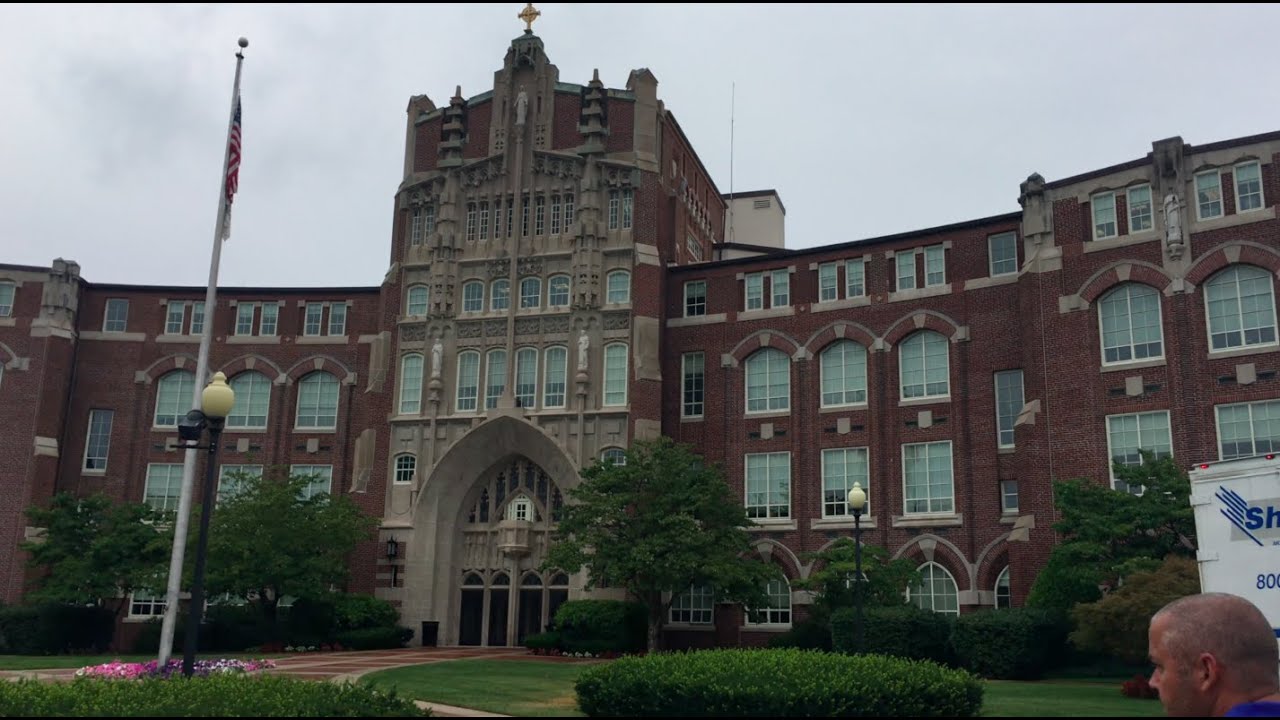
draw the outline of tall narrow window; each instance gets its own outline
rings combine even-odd
[[[1236,212],[1241,213],[1261,209],[1263,205],[1263,192],[1260,173],[1260,165],[1257,161],[1238,165],[1234,168],[1235,178],[1236,204]]]
[[[703,352],[683,353],[682,360],[682,384],[683,390],[682,417],[702,417],[704,412],[705,361]]]
[[[536,407],[537,393],[537,363],[538,351],[532,348],[521,348],[516,353],[516,374],[515,397],[517,407],[526,408]]]
[[[182,334],[185,316],[185,303],[182,301],[169,301],[167,305],[165,332],[167,334]]]
[[[411,217],[410,240],[411,244],[416,246],[421,244],[423,239],[423,230],[424,210],[421,206],[413,208]]]
[[[1115,193],[1105,193],[1091,197],[1091,204],[1093,223],[1093,240],[1099,240],[1113,237],[1118,234],[1118,227],[1116,215]]]
[[[311,372],[298,383],[298,398],[295,425],[296,429],[335,429],[339,390],[338,379],[326,372]]]
[[[456,411],[473,411],[477,409],[480,357],[478,352],[472,351],[466,351],[458,355]]]
[[[534,277],[528,277],[521,280],[520,285],[520,307],[523,309],[536,309],[540,307],[541,299],[541,279]]]
[[[772,271],[771,280],[771,307],[784,307],[790,305],[789,280],[789,271],[785,269]]]
[[[545,374],[543,407],[565,407],[567,349],[563,347],[551,347],[546,350],[545,357]]]
[[[914,250],[906,250],[895,253],[896,274],[897,282],[896,289],[900,291],[914,289],[916,285],[916,263]]]
[[[255,310],[255,304],[251,303],[239,303],[237,306],[237,315],[235,331],[235,335],[252,335]]]
[[[821,354],[821,365],[822,407],[829,407],[865,403],[867,399],[867,360],[866,349],[858,343],[848,340],[840,340],[828,346]]]
[[[946,284],[945,260],[945,248],[941,245],[925,247],[925,287],[931,287],[940,286]]]
[[[127,328],[127,322],[129,302],[127,299],[112,298],[107,300],[103,329],[106,332],[125,332]]]
[[[1001,500],[1001,513],[1012,514],[1019,512],[1019,489],[1017,480],[1000,480]]]
[[[1002,448],[1014,447],[1014,426],[1024,402],[1023,379],[1023,371],[1019,369],[997,372],[995,376],[995,387],[997,414],[998,446]]]
[[[488,200],[480,203],[479,218],[479,239],[482,241],[487,240],[489,236],[489,224],[490,208]]]
[[[15,295],[15,284],[11,282],[0,282],[0,317],[7,317],[12,315]]]
[[[819,290],[819,302],[829,302],[838,299],[838,269],[835,263],[825,263],[818,266]]]
[[[328,331],[328,336],[345,336],[347,313],[348,308],[345,302],[339,301],[331,304],[330,309]]]
[[[566,275],[556,275],[549,278],[548,301],[549,306],[555,308],[569,306],[570,286],[570,278]]]
[[[629,230],[633,224],[633,191],[629,189],[622,190],[622,227]]]
[[[305,314],[304,335],[309,336],[318,336],[321,332],[323,312],[323,305],[320,303],[307,303],[305,307]]]
[[[539,236],[545,234],[545,217],[546,213],[545,206],[545,197],[540,195],[535,200],[535,234]]]
[[[612,344],[605,347],[604,360],[605,364],[604,373],[604,389],[603,406],[618,406],[627,404],[628,359],[627,355],[628,351],[627,344]]]
[[[1195,176],[1195,181],[1197,196],[1197,218],[1201,220],[1215,218],[1223,215],[1223,208],[1220,173],[1216,169]]]
[[[426,316],[428,307],[429,288],[425,285],[413,285],[408,288],[407,316]]]
[[[1160,293],[1153,288],[1135,283],[1128,283],[1109,292],[1099,304],[1102,333],[1103,364],[1119,363],[1163,357],[1163,352]]]
[[[204,331],[205,313],[205,305],[203,301],[198,301],[193,303],[192,308],[192,318],[190,328],[190,335],[202,335]]]
[[[425,206],[423,211],[424,219],[424,236],[434,233],[436,225],[436,208],[434,204]]]
[[[909,590],[910,601],[920,608],[938,613],[959,615],[958,588],[952,575],[938,563],[927,562],[918,569],[919,582]]]
[[[747,412],[765,412],[789,409],[790,360],[786,354],[774,348],[765,348],[754,353],[745,363]]]
[[[464,284],[463,289],[463,312],[479,312],[483,310],[484,306],[484,286],[482,282],[478,281],[469,281]]]
[[[505,386],[507,366],[507,354],[505,350],[493,350],[488,353],[486,372],[486,409],[496,408],[499,399],[505,390]]]
[[[901,378],[901,400],[911,399],[949,396],[949,342],[941,335],[932,331],[922,331],[913,335],[901,344],[899,353]]]
[[[846,277],[846,298],[865,296],[865,281],[864,277],[865,269],[865,264],[863,259],[860,258],[846,261],[845,265]]]
[[[107,468],[114,412],[108,409],[92,409],[90,413],[83,469],[87,471],[105,471]]]
[[[416,468],[416,456],[406,453],[397,456],[395,460],[394,475],[393,483],[400,484],[405,484],[412,483],[414,479]]]
[[[608,274],[607,281],[607,298],[606,302],[612,304],[622,304],[630,302],[630,293],[631,277],[629,271],[615,271]]]
[[[989,275],[994,276],[1012,274],[1018,272],[1017,245],[1016,233],[1009,232],[991,236],[988,241],[989,245]]]
[[[475,202],[467,203],[466,210],[466,214],[465,237],[468,242],[472,242],[477,239],[478,227],[478,209]]]
[[[707,285],[705,280],[689,281],[684,284],[684,317],[705,316],[707,308]]]
[[[277,326],[279,307],[278,303],[264,303],[262,306],[260,329],[260,336],[275,336],[277,332]]]
[[[422,380],[424,360],[422,354],[412,353],[403,356],[401,366],[401,376],[399,410],[400,415],[410,415],[419,413],[421,406]]]
[[[510,282],[506,279],[500,279],[492,282],[491,286],[490,309],[495,311],[508,310],[509,304]]]
[[[753,273],[745,276],[745,302],[744,307],[747,311],[763,309],[763,273]]]
[[[231,413],[227,416],[226,423],[227,428],[266,428],[269,409],[271,383],[261,372],[249,371],[234,376],[229,383],[235,394],[235,400]]]
[[[1129,188],[1127,194],[1127,200],[1129,219],[1129,233],[1135,233],[1150,230],[1152,226],[1152,215],[1151,188],[1148,184]]]
[[[952,467],[952,445],[950,441],[928,443],[904,444],[903,449],[905,500],[905,514],[949,513],[954,511],[954,491]]]
[[[748,518],[790,518],[790,452],[768,453],[748,454],[746,458],[746,475],[745,504]]]
[[[571,232],[570,225],[574,222],[576,217],[575,212],[575,197],[573,193],[569,193],[564,196],[564,232]]]
[[[1011,607],[1010,569],[1007,565],[997,577],[994,590],[995,600],[995,607],[998,609],[1006,609]]]
[[[611,190],[608,194],[608,226],[611,230],[619,228],[620,199],[618,190]]]
[[[551,195],[551,218],[550,233],[554,235],[561,233],[561,199],[559,195]]]
[[[157,384],[157,395],[153,426],[157,428],[175,429],[179,420],[191,409],[194,396],[194,374],[188,371],[176,370],[163,376]]]
[[[1234,265],[1216,274],[1205,286],[1211,351],[1233,348],[1273,345],[1277,340],[1272,274],[1255,266]]]
[[[822,450],[823,502],[823,517],[843,517],[849,515],[848,494],[856,481],[868,494],[868,502],[863,512],[870,513],[869,497],[870,493],[868,457],[868,448],[842,448]]]

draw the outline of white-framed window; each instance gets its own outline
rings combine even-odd
[[[607,279],[607,295],[606,302],[609,304],[624,304],[630,302],[631,275],[629,271],[621,270],[609,272]]]
[[[495,311],[507,310],[509,306],[510,284],[509,280],[505,279],[498,279],[491,282],[490,299],[490,310]]]
[[[1264,208],[1264,199],[1260,168],[1260,163],[1255,161],[1239,164],[1234,167],[1234,183],[1237,214],[1258,210]]]
[[[129,613],[129,618],[146,618],[163,617],[167,606],[165,595],[145,590],[136,590],[130,594]]]
[[[790,358],[783,352],[774,348],[765,348],[758,351],[748,358],[745,363],[746,402],[748,413],[780,411],[789,409],[790,369]]]
[[[747,454],[745,458],[745,504],[748,518],[790,518],[791,469],[789,452]]]
[[[505,385],[507,365],[507,351],[502,349],[490,350],[487,356],[486,369],[486,388],[485,405],[486,409],[495,409],[499,399],[505,390]]]
[[[937,332],[929,331],[919,331],[908,338],[901,344],[899,352],[901,383],[901,400],[949,397],[949,341]]]
[[[348,306],[345,300],[331,303],[329,310],[328,336],[341,336],[345,335],[346,323]]]
[[[408,288],[407,297],[407,304],[406,315],[411,316],[426,316],[429,305],[429,288],[425,285],[413,285]]]
[[[477,232],[478,210],[476,203],[471,202],[466,204],[466,214],[465,235],[466,241],[471,242],[475,240]]]
[[[1007,565],[997,577],[994,588],[995,607],[998,609],[1006,609],[1012,607],[1011,601],[1010,570]]]
[[[788,581],[784,578],[771,580],[765,588],[765,593],[768,599],[768,605],[758,610],[758,621],[752,619],[752,613],[746,613],[746,625],[791,625],[791,593]]]
[[[168,301],[167,306],[165,330],[165,334],[182,334],[185,318],[185,303],[182,301]]]
[[[461,411],[472,411],[477,410],[479,377],[480,355],[475,351],[464,351],[458,355],[456,410]]]
[[[571,232],[570,224],[574,222],[576,218],[575,209],[575,195],[571,192],[564,195],[564,226],[565,232]]]
[[[686,591],[680,594],[671,602],[670,609],[669,622],[673,623],[694,624],[711,624],[713,617],[713,594],[709,585],[692,586]]]
[[[1224,460],[1252,457],[1280,451],[1280,399],[1254,402],[1219,405],[1215,407],[1219,447],[1219,459]]]
[[[480,202],[479,219],[479,239],[482,241],[487,240],[489,236],[490,205],[488,201]]]
[[[463,312],[481,312],[484,307],[484,286],[482,281],[472,281],[464,282],[463,291]]]
[[[144,494],[144,502],[157,511],[168,512],[177,510],[181,490],[183,466],[181,463],[175,464],[152,463],[148,465]]]
[[[412,353],[402,356],[400,379],[400,393],[398,414],[405,415],[416,414],[420,412],[424,361],[423,355],[416,353]]]
[[[1197,199],[1197,220],[1203,220],[1219,217],[1224,214],[1220,175],[1217,168],[1209,171],[1195,175],[1195,183]]]
[[[540,307],[541,301],[541,282],[540,278],[534,277],[526,277],[520,281],[520,308],[525,309],[536,309]]]
[[[395,460],[393,482],[397,484],[405,484],[412,483],[415,477],[416,465],[416,456],[409,453],[403,453],[396,456]]]
[[[310,477],[310,483],[302,489],[299,496],[301,500],[307,500],[323,494],[332,494],[332,465],[292,465],[290,469],[291,475]]]
[[[1117,236],[1118,234],[1115,194],[1110,192],[1093,195],[1090,199],[1093,227],[1092,240],[1100,240]]]
[[[625,466],[627,463],[625,450],[617,447],[611,447],[603,450],[601,454],[601,460],[603,463],[610,464],[614,466]]]
[[[954,494],[952,452],[952,441],[903,444],[904,511],[906,515],[954,512]]]
[[[633,189],[624,189],[622,192],[622,224],[623,228],[631,228],[633,223]]]
[[[620,198],[618,190],[612,190],[608,192],[608,225],[609,229],[618,229],[619,225],[620,205]]]
[[[548,284],[548,305],[553,308],[560,307],[565,307],[569,305],[570,295],[570,278],[566,275],[555,275],[550,278]]]
[[[821,407],[832,407],[865,403],[867,399],[867,355],[865,347],[858,343],[850,340],[838,340],[830,345],[821,352]]]
[[[88,428],[83,467],[85,471],[105,471],[107,468],[113,422],[114,411],[109,409],[91,409],[89,417]]]
[[[506,509],[505,517],[507,520],[526,521],[530,521],[534,520],[533,504],[531,500],[526,496],[522,494],[511,500]]]
[[[1127,191],[1127,200],[1129,227],[1129,234],[1150,230],[1153,226],[1152,198],[1150,185],[1131,186]]]
[[[306,303],[305,307],[304,336],[317,336],[321,334],[323,314],[323,304],[316,302],[314,303]]]
[[[946,284],[945,259],[945,249],[943,245],[935,245],[924,248],[925,270],[925,287],[934,287]]]
[[[275,336],[277,332],[279,305],[276,303],[264,303],[261,309],[260,336]]]
[[[927,562],[919,567],[919,583],[908,589],[909,600],[922,609],[935,612],[955,615],[959,615],[958,588],[952,575],[942,566],[933,562]]]
[[[995,372],[995,393],[997,420],[998,447],[1007,448],[1015,446],[1015,423],[1024,403],[1023,370],[1017,369]]]
[[[697,280],[684,283],[684,317],[702,316],[706,315],[707,305],[707,285],[705,280]]]
[[[261,372],[249,371],[235,375],[228,384],[235,393],[235,401],[231,412],[226,419],[226,428],[266,428],[270,402],[271,382]]]
[[[224,465],[219,466],[219,478],[215,502],[215,506],[227,501],[236,495],[243,489],[244,481],[246,477],[261,479],[263,472],[263,465],[232,464]]]
[[[190,327],[190,335],[202,335],[204,331],[205,311],[205,303],[202,301],[197,301],[192,303],[192,317]]]
[[[1010,514],[1019,512],[1019,489],[1017,480],[1003,480],[1000,482],[1001,498],[1001,513]]]
[[[306,375],[298,384],[298,396],[295,423],[295,429],[336,429],[336,420],[339,397],[339,381],[329,372],[317,371]]]
[[[603,406],[616,406],[627,405],[628,356],[628,346],[620,343],[615,343],[606,346],[604,350],[604,365]]]
[[[830,302],[838,299],[838,266],[833,262],[829,263],[824,263],[818,266],[819,293],[818,298],[819,302]]]
[[[1159,292],[1148,286],[1135,283],[1126,283],[1107,293],[1099,302],[1099,315],[1101,327],[1103,364],[1108,365],[1163,357],[1161,298]]]
[[[864,447],[828,449],[822,451],[823,505],[823,517],[845,517],[851,515],[848,505],[848,493],[857,481],[867,493],[868,501],[864,509],[864,515],[870,513],[870,495],[868,449]]]
[[[1157,460],[1172,455],[1170,420],[1169,411],[1154,411],[1149,412],[1107,416],[1108,446],[1108,456],[1111,461],[1108,470],[1114,489],[1140,495],[1143,491],[1142,486],[1131,486],[1115,477],[1113,464],[1134,465],[1142,464],[1141,450],[1151,451]]]
[[[552,195],[550,199],[551,207],[551,218],[550,233],[554,235],[561,233],[561,197],[558,195]]]
[[[515,399],[517,407],[526,408],[536,407],[537,398],[538,352],[535,348],[524,347],[517,350],[516,355]]]
[[[174,370],[161,377],[157,384],[156,404],[153,424],[155,428],[175,429],[179,421],[192,407],[195,386],[194,373],[184,370]]]
[[[784,307],[790,305],[789,278],[790,274],[788,269],[781,269],[779,270],[774,270],[771,275],[771,307]]]
[[[686,250],[690,258],[695,261],[701,261],[703,258],[703,249],[702,242],[694,234],[690,233],[686,237]]]
[[[557,408],[565,406],[566,392],[567,348],[558,346],[545,349],[543,408]]]
[[[858,258],[845,261],[846,281],[846,298],[859,297],[865,295],[865,262],[863,258]]]
[[[113,298],[107,300],[104,317],[103,332],[118,332],[122,333],[126,331],[129,303],[129,299]]]
[[[747,311],[763,309],[764,305],[763,286],[764,273],[751,273],[744,276],[745,299],[744,302],[744,307]]]
[[[0,317],[7,317],[12,315],[14,302],[16,291],[16,285],[12,282],[0,282]]]
[[[539,195],[535,199],[535,225],[534,229],[535,235],[541,236],[545,233],[546,203],[545,196]]]
[[[916,262],[915,257],[916,253],[914,249],[899,251],[895,254],[896,280],[896,291],[915,289],[916,285]]]
[[[237,314],[235,330],[235,335],[252,335],[256,304],[252,303],[239,303],[237,306]]]
[[[1214,275],[1205,285],[1205,293],[1211,352],[1233,348],[1275,345],[1277,341],[1273,281],[1270,273],[1255,266],[1247,265],[1233,265]]]
[[[1013,274],[1017,273],[1018,269],[1017,236],[1015,232],[1007,232],[990,236],[988,240],[989,260],[989,275],[994,276]]]
[[[694,418],[703,416],[704,410],[705,370],[705,356],[702,351],[682,354],[682,417]]]
[[[411,245],[421,245],[423,237],[423,229],[424,209],[420,206],[413,208],[411,216],[410,233],[410,241]]]

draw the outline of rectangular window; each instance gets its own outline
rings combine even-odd
[[[611,230],[619,228],[619,220],[620,202],[619,193],[616,189],[608,192],[608,228]]]
[[[483,310],[484,300],[484,289],[483,284],[477,281],[469,282],[464,285],[463,312],[479,312]]]
[[[1197,219],[1201,220],[1219,217],[1223,215],[1223,210],[1221,188],[1221,182],[1219,173],[1216,169],[1195,176],[1195,181],[1197,197]]]
[[[989,274],[993,276],[1012,274],[1018,272],[1017,245],[1016,233],[1011,232],[994,235],[989,238],[989,263],[990,267]]]
[[[309,336],[316,336],[320,335],[322,325],[323,307],[322,303],[307,303],[305,307],[305,314],[304,335]]]
[[[107,466],[113,421],[113,410],[105,409],[92,409],[90,413],[83,469],[87,471],[105,471]]]
[[[468,203],[466,211],[465,236],[468,243],[476,240],[478,229],[478,209],[475,203]]]
[[[562,209],[560,196],[554,194],[551,198],[551,222],[550,231],[553,235],[561,233],[561,213]]]
[[[631,228],[633,224],[633,192],[630,188],[622,191],[622,226],[625,230]]]
[[[434,233],[436,222],[436,209],[434,205],[427,205],[424,209],[424,232],[426,236]]]
[[[1018,484],[1016,480],[1004,480],[1000,482],[1001,494],[1001,507],[1002,513],[1017,513],[1019,509],[1019,497]]]
[[[506,351],[502,350],[489,352],[487,359],[486,378],[486,409],[496,408],[498,400],[505,390],[507,359]]]
[[[516,352],[515,397],[517,407],[526,408],[536,407],[537,391],[537,351],[529,348],[524,348]]]
[[[1129,222],[1129,234],[1150,230],[1153,224],[1152,215],[1151,188],[1148,184],[1131,188],[1127,192],[1127,199]]]
[[[868,501],[864,509],[864,514],[870,514],[868,452],[867,448],[843,448],[822,450],[823,501],[823,517],[844,517],[851,514],[848,507],[848,494],[855,482],[860,483],[862,489],[868,493]]]
[[[136,590],[130,596],[129,617],[133,618],[144,617],[160,617],[164,615],[167,606],[165,596],[161,594],[157,594],[144,590]]]
[[[845,265],[846,277],[846,298],[865,296],[865,264],[862,258],[852,260],[848,260]]]
[[[895,256],[896,264],[896,274],[897,280],[896,289],[900,291],[914,289],[916,286],[916,271],[915,250],[899,251]]]
[[[545,232],[546,201],[545,197],[541,195],[535,198],[535,235],[542,236]]]
[[[790,518],[790,452],[746,454],[746,489],[745,502],[748,518]]]
[[[168,512],[177,510],[181,487],[183,464],[154,464],[149,464],[145,484],[144,501],[156,510]]]
[[[709,586],[693,586],[688,591],[677,596],[670,605],[670,623],[698,624],[712,624],[713,596]]]
[[[237,318],[236,322],[235,335],[253,335],[253,327],[255,304],[251,303],[241,303],[237,305]]]
[[[399,414],[403,415],[420,413],[421,405],[422,386],[424,357],[419,354],[408,354],[403,357],[401,361],[400,395],[399,402]]]
[[[205,303],[202,301],[193,302],[192,309],[192,317],[190,329],[190,334],[195,335],[202,335],[204,331],[205,313]]]
[[[545,356],[545,378],[543,407],[564,407],[565,403],[566,381],[567,350],[563,347],[553,347],[547,349]]]
[[[707,285],[705,280],[685,282],[684,289],[684,317],[705,316],[707,308]]]
[[[185,317],[185,303],[181,301],[168,301],[167,308],[165,330],[165,334],[182,334]]]
[[[1116,236],[1118,233],[1116,215],[1115,196],[1113,192],[1091,196],[1091,205],[1094,231],[1093,240],[1099,240]]]
[[[263,474],[263,465],[247,465],[233,464],[231,465],[220,465],[215,507],[228,500],[240,492],[243,487],[245,478],[261,478]]]
[[[699,261],[703,260],[703,250],[701,241],[692,234],[688,234],[686,238],[686,248],[689,255],[692,260]]]
[[[564,216],[565,232],[571,232],[570,224],[574,222],[575,218],[575,199],[574,194],[570,193],[565,195],[564,204]]]
[[[108,299],[107,301],[103,329],[106,332],[125,332],[127,327],[127,321],[129,301],[126,299]]]
[[[260,330],[260,335],[265,336],[275,336],[277,333],[277,324],[279,307],[277,303],[264,303],[262,306]]]
[[[682,417],[702,417],[704,409],[705,367],[705,357],[703,352],[683,353],[682,360],[682,384],[683,390]]]
[[[456,410],[461,411],[473,411],[477,409],[479,373],[479,354],[474,352],[459,354]]]
[[[528,195],[524,195],[521,199],[521,207],[522,211],[521,218],[521,236],[526,237],[529,235],[530,203]]]
[[[903,444],[903,455],[905,495],[905,514],[954,513],[954,491],[952,469],[952,443],[947,441],[929,443]]]
[[[328,335],[333,336],[343,336],[346,330],[347,306],[345,302],[336,302],[331,305],[329,318]]]
[[[422,232],[424,215],[423,208],[419,207],[415,207],[412,212],[410,239],[411,245],[418,245],[422,243],[423,236]]]
[[[838,269],[835,263],[825,263],[818,266],[819,292],[819,302],[830,302],[838,299]]]
[[[995,387],[997,414],[998,446],[1002,448],[1014,447],[1014,426],[1024,402],[1023,371],[1019,369],[999,372],[995,373]]]
[[[1139,450],[1150,450],[1157,459],[1170,456],[1172,452],[1169,411],[1156,411],[1152,412],[1107,416],[1109,456],[1113,464],[1109,469],[1114,489],[1141,495],[1143,486],[1130,486],[1114,477],[1114,464],[1139,465],[1143,462]]]
[[[485,201],[480,204],[479,217],[479,239],[483,241],[488,239],[489,233],[489,221],[490,213],[489,202]]]
[[[292,465],[290,469],[291,475],[298,476],[310,476],[311,482],[301,490],[299,497],[302,501],[319,495],[332,493],[332,465]]]
[[[1257,161],[1234,166],[1234,181],[1236,196],[1236,210],[1237,214],[1260,209],[1264,206],[1263,195],[1260,172],[1260,165]]]
[[[1280,399],[1258,402],[1220,405],[1216,408],[1220,460],[1252,457],[1280,451]]]
[[[789,271],[785,269],[773,271],[771,275],[771,288],[772,302],[771,307],[784,307],[789,305]]]
[[[8,282],[0,282],[0,317],[7,317],[12,315],[15,293],[15,287],[14,283]]]
[[[931,287],[940,286],[946,284],[945,262],[945,248],[941,245],[925,247],[925,287]]]
[[[745,309],[749,311],[752,310],[758,310],[763,308],[763,273],[753,273],[745,276]]]
[[[612,344],[605,347],[604,389],[603,406],[620,406],[627,404],[627,391],[628,369],[627,346],[622,344]]]

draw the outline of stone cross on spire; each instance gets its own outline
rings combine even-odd
[[[531,33],[532,23],[542,14],[534,6],[530,1],[526,6],[516,17],[526,23],[526,33]]]

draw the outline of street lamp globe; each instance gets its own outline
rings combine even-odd
[[[860,482],[856,481],[848,494],[847,502],[850,508],[855,514],[860,514],[865,507],[866,501],[866,493],[861,487]]]
[[[217,371],[202,393],[202,411],[206,417],[222,419],[227,417],[231,411],[234,403],[235,395],[234,390],[227,384],[225,374]]]

